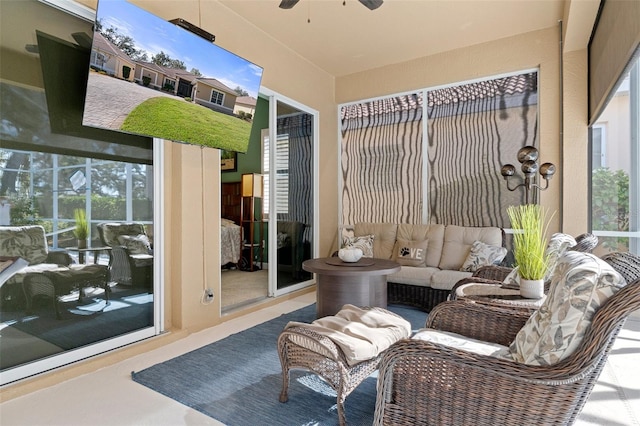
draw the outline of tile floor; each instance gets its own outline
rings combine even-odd
[[[220,425],[221,423],[132,381],[130,373],[164,361],[280,315],[303,307],[315,301],[315,293],[310,293],[194,334],[163,347],[45,389],[0,404],[0,422],[3,426],[40,425],[91,426],[106,425],[122,426],[133,425]],[[628,426],[633,425],[640,426],[640,315],[635,314],[627,323],[617,340],[606,366],[577,424],[581,426],[594,425]]]

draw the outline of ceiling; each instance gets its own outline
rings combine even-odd
[[[485,42],[558,25],[563,16],[565,0],[385,0],[383,5],[372,12],[355,0],[329,0],[301,0],[293,9],[285,10],[278,7],[280,0],[219,0],[219,2],[295,52],[328,73],[337,77]]]

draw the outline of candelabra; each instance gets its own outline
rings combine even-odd
[[[524,183],[518,185],[512,188],[509,185],[509,178],[515,175],[516,169],[512,164],[507,164],[501,167],[501,173],[507,183],[507,190],[513,191],[521,187],[525,187],[525,204],[530,204],[530,192],[535,189],[542,191],[546,190],[549,185],[549,181],[557,171],[555,165],[551,163],[543,163],[539,168],[538,163],[538,158],[539,154],[537,149],[532,146],[525,146],[518,151],[517,158],[521,165],[521,169],[524,176]],[[545,181],[545,186],[542,187],[534,182],[536,173],[538,171]]]

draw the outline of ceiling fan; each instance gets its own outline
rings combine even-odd
[[[370,10],[374,10],[381,6],[384,0],[357,0],[362,4]],[[297,4],[299,0],[282,0],[279,7],[283,9],[290,9]]]

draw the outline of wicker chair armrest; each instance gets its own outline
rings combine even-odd
[[[531,310],[481,304],[461,300],[457,301],[449,301],[438,304],[430,313],[425,327],[455,333],[480,340],[504,345],[508,345],[514,340],[517,333],[524,325],[531,314]]]
[[[498,281],[502,282],[508,275],[513,269],[513,268],[501,266],[493,265],[481,267],[473,273],[473,277],[486,279]]]
[[[502,281],[495,280],[486,278],[471,276],[473,277],[464,278],[458,281],[453,287],[450,292],[449,296],[449,300],[457,300],[457,292],[458,288],[464,285],[469,284],[485,284],[498,285],[502,285]]]
[[[52,250],[48,252],[47,257],[44,263],[48,263],[68,266],[74,262],[72,258],[67,251],[63,250]]]
[[[383,356],[380,365],[379,377],[384,381],[392,382],[394,376],[396,380],[423,381],[426,387],[436,388],[441,387],[447,388],[452,384],[442,379],[442,371],[456,371],[456,376],[465,378],[464,382],[486,383],[490,381],[498,380],[504,383],[503,390],[510,390],[509,382],[516,384],[558,385],[572,383],[582,379],[592,371],[596,363],[584,364],[581,369],[567,368],[567,363],[561,363],[550,366],[528,365],[506,359],[485,355],[481,355],[435,343],[416,339],[404,339],[391,346]],[[382,386],[389,387],[389,383]],[[394,373],[394,370],[402,373]]]

